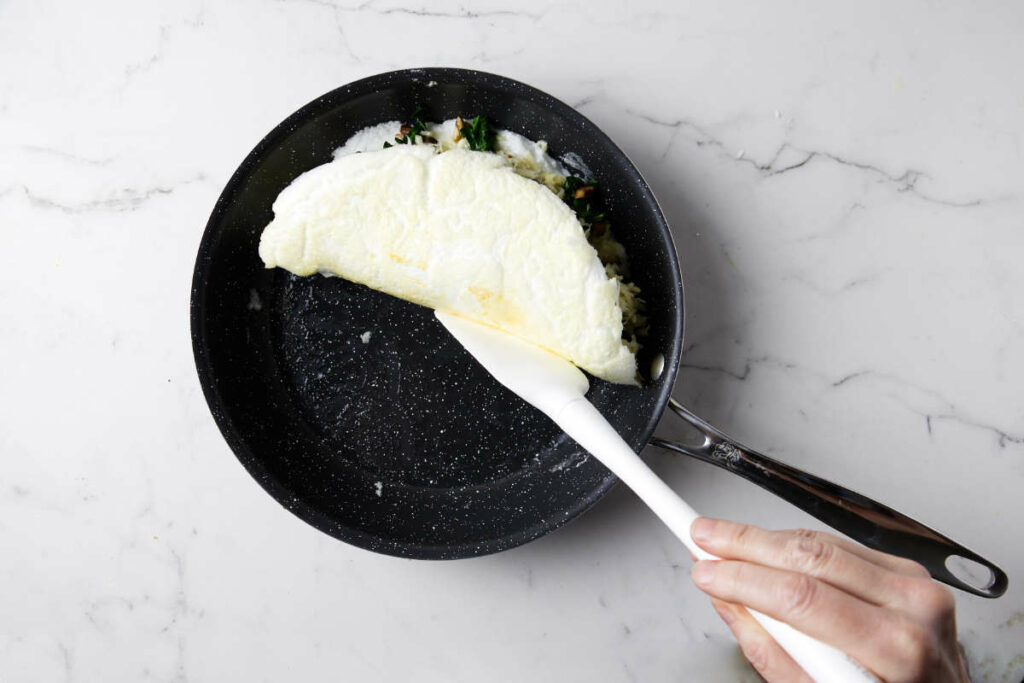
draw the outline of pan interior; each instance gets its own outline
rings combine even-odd
[[[213,212],[197,260],[193,291],[193,334],[197,365],[212,412],[233,450],[254,477],[283,505],[324,531],[362,547],[402,556],[444,558],[486,554],[525,542],[560,525],[594,503],[615,479],[543,416],[493,380],[436,321],[429,310],[336,277],[296,277],[280,269],[264,270],[256,250],[276,195],[299,174],[331,159],[331,152],[359,129],[387,120],[407,118],[418,104],[432,120],[484,113],[500,126],[549,143],[552,154],[579,153],[599,180],[612,225],[631,258],[633,275],[648,302],[651,331],[638,361],[645,368],[656,353],[665,353],[667,372],[640,388],[615,385],[592,378],[589,397],[637,451],[646,443],[667,400],[680,349],[682,302],[675,254],[663,218],[647,186],[628,160],[595,126],[563,104],[526,85],[492,75],[453,69],[396,71],[345,86],[311,103],[281,124],[248,157],[230,181]]]
[[[275,346],[293,402],[325,448],[386,484],[447,489],[496,483],[529,467],[570,466],[579,449],[554,425],[489,377],[436,322],[430,310],[341,279],[316,276],[304,278],[282,273],[274,318]],[[606,393],[610,387],[605,383],[597,392]]]

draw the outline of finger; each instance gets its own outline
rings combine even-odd
[[[799,666],[778,644],[750,615],[743,607],[712,598],[711,602],[716,611],[732,632],[737,641],[744,656],[755,670],[767,681],[772,682],[777,681],[813,683],[812,679]]]
[[[929,626],[948,625],[955,629],[955,615],[956,603],[952,592],[946,587],[928,578],[906,579],[907,583],[901,606],[904,611],[922,623]]]
[[[691,526],[691,536],[699,545],[715,555],[739,559],[743,559],[743,548],[757,532],[765,531],[754,526],[705,517],[700,517]],[[903,575],[917,577],[926,577],[931,576],[924,567],[914,561],[867,548],[851,541],[829,533],[801,529],[790,532],[770,532],[774,533],[793,533],[814,542],[832,544],[857,557],[883,568]]]
[[[693,578],[698,587],[713,597],[732,603],[741,604],[785,622],[807,635],[835,646],[872,668],[879,653],[890,651],[883,634],[897,629],[890,623],[900,616],[897,612],[874,606],[847,593],[806,575],[740,561],[715,560],[698,562],[693,568]]]
[[[873,604],[901,608],[906,606],[909,584],[915,579],[868,561],[835,543],[839,539],[828,534],[802,531],[768,531],[754,526],[708,520],[711,524],[699,525],[694,523],[694,535],[702,534],[706,527],[712,527],[712,533],[701,541],[703,547],[721,558],[743,560],[766,566],[809,575]]]

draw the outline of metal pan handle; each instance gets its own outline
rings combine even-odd
[[[979,555],[924,525],[888,507],[850,490],[770,458],[736,442],[671,398],[668,404],[672,411],[703,434],[704,443],[696,447],[656,438],[650,444],[696,458],[735,473],[784,499],[837,530],[871,548],[917,561],[927,569],[934,579],[978,596],[995,599],[1006,591],[1009,582],[1005,572]],[[976,579],[976,585],[963,580],[951,571],[946,562],[960,563],[961,572],[973,579],[977,567],[956,558],[962,558],[982,566],[988,576]]]

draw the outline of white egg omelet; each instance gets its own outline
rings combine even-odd
[[[317,272],[336,275],[413,302],[485,323],[551,350],[594,375],[616,383],[634,384],[637,361],[622,340],[623,323],[616,280],[609,278],[572,210],[544,185],[516,174],[500,155],[456,149],[440,153],[428,146],[396,145],[388,149],[344,156],[301,175],[279,195],[273,206],[274,218],[262,233],[258,253],[268,268],[281,267],[303,277]]]

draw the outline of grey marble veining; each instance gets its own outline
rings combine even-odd
[[[1010,574],[1010,591],[997,602],[958,595],[961,635],[978,682],[1015,683],[1024,676],[1024,504],[1024,396],[1024,102],[1017,65],[1024,63],[1024,9],[1012,3],[944,6],[926,2],[882,3],[437,2],[294,0],[64,3],[14,0],[0,4],[0,222],[3,239],[0,334],[0,681],[441,680],[753,681],[728,634],[690,580],[687,553],[628,492],[618,488],[578,522],[517,550],[472,561],[430,564],[377,556],[341,544],[302,524],[272,501],[237,464],[208,414],[193,368],[187,317],[191,270],[203,226],[222,185],[253,144],[295,108],[342,83],[392,68],[446,64],[493,71],[531,83],[578,108],[606,131],[641,168],[673,224],[687,288],[687,347],[675,395],[702,416],[752,446],[871,495],[927,522],[1000,564]],[[727,474],[652,452],[655,468],[700,511],[776,527],[816,525],[808,517]],[[662,432],[681,437],[684,429],[666,418]]]

